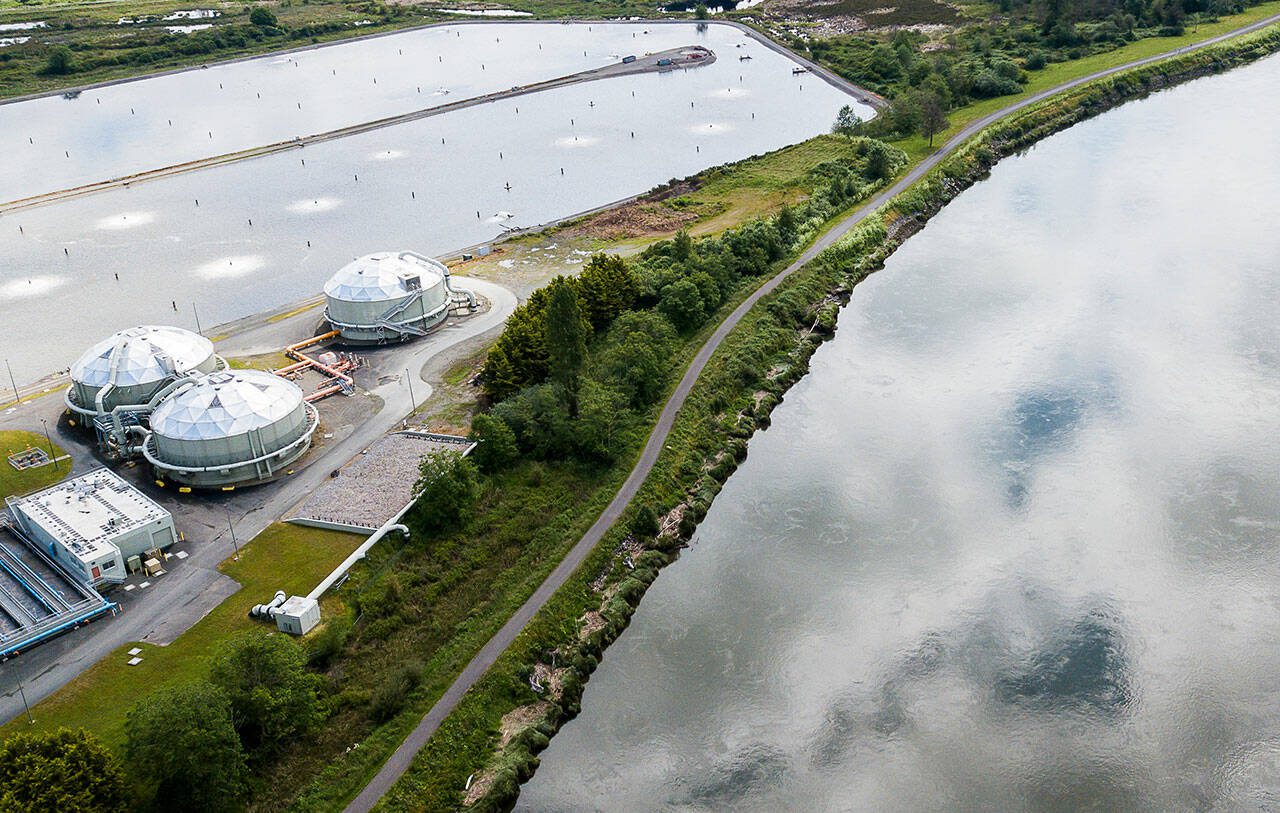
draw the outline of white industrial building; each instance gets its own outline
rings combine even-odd
[[[133,557],[142,557],[146,551],[165,548],[177,541],[171,514],[153,500],[109,470],[101,468],[20,499],[10,498],[6,501],[20,531],[67,570],[80,575],[89,583],[122,582],[126,576],[126,563]]]

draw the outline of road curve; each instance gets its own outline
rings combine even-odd
[[[357,797],[345,809],[344,813],[367,813],[406,771],[418,751],[426,744],[438,727],[534,616],[586,558],[638,492],[656,462],[679,411],[711,357],[729,333],[755,304],[778,287],[783,281],[854,228],[884,204],[924,176],[965,141],[995,121],[1053,95],[1103,77],[1193,51],[1263,28],[1280,21],[1279,14],[1198,43],[1103,70],[1066,82],[1009,105],[969,124],[913,169],[907,175],[843,219],[811,245],[800,257],[755,291],[720,324],[699,351],[665,405],[631,473],[603,513],[528,600],[481,649]]]

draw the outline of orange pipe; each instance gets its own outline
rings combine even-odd
[[[354,378],[338,368],[346,365],[340,362],[337,367],[324,364],[302,352],[302,349],[338,336],[341,331],[333,330],[287,346],[284,351],[287,357],[297,359],[297,362],[274,371],[275,375],[283,375],[296,370],[312,367],[325,373],[334,379],[345,383],[346,387],[354,388]],[[320,399],[344,389],[343,384],[337,384],[320,389],[304,398],[309,402]]]

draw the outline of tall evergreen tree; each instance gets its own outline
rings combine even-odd
[[[590,329],[583,317],[575,285],[572,279],[561,276],[554,279],[548,287],[548,301],[545,319],[545,333],[549,372],[551,379],[562,386],[566,394],[570,415],[576,417],[579,374],[586,355],[586,339]]]

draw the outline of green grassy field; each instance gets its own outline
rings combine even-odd
[[[163,686],[205,676],[216,647],[231,635],[264,625],[247,617],[248,608],[269,599],[277,590],[305,595],[364,539],[355,535],[279,523],[271,526],[241,549],[239,560],[226,559],[218,569],[241,584],[242,588],[167,647],[143,643],[126,644],[33,708],[37,729],[53,730],[60,726],[90,729],[115,750],[123,745],[125,715],[137,699]],[[31,729],[23,718],[0,728],[0,736]],[[141,664],[128,666],[127,649],[142,647]],[[94,634],[92,629],[75,634]]]
[[[2,430],[0,434],[0,501],[5,497],[26,494],[57,482],[70,473],[67,461],[60,462],[57,467],[51,464],[37,468],[20,471],[14,469],[7,460],[8,455],[32,447],[49,452],[50,447],[44,435],[18,430]],[[59,457],[65,454],[63,448],[53,445],[53,457]]]

